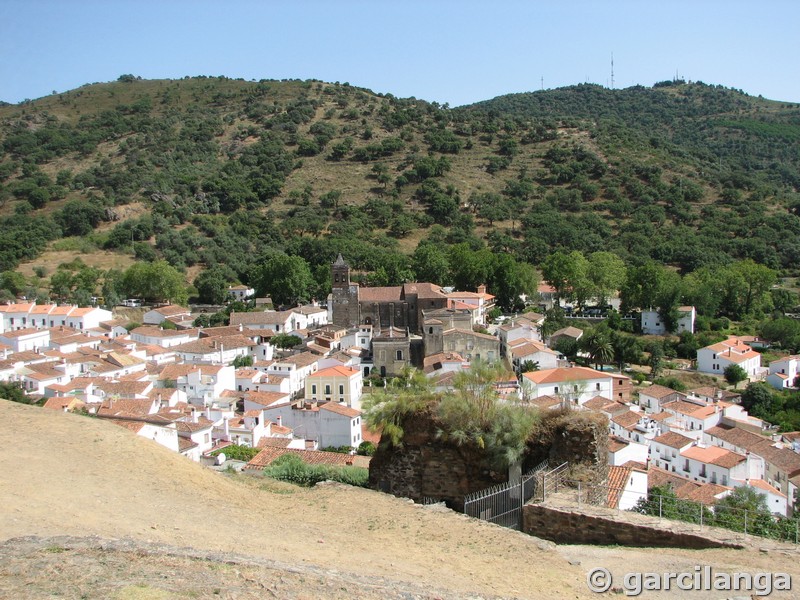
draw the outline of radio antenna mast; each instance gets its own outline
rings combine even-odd
[[[611,58],[611,89],[613,90],[615,85],[614,78],[614,62],[613,53],[612,51]]]

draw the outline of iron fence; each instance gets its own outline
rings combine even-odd
[[[537,500],[543,499],[546,495],[559,487],[567,469],[567,462],[550,471],[548,462],[545,461],[533,469],[527,472],[517,479],[469,494],[464,498],[464,514],[513,529],[520,529],[522,518],[522,506],[532,499]]]

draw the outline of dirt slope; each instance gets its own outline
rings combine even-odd
[[[554,546],[529,536],[470,519],[445,510],[423,508],[376,492],[328,484],[309,489],[244,476],[230,477],[210,471],[124,429],[102,421],[0,401],[0,439],[5,440],[5,463],[0,471],[0,541],[23,536],[99,536],[100,541],[13,540],[0,545],[0,596],[25,591],[25,597],[49,597],[53,585],[66,597],[266,597],[351,598],[396,597],[450,597],[589,598],[585,572],[594,565],[630,570],[637,563],[648,570],[701,563],[796,573],[796,555],[735,551],[691,552]],[[216,565],[202,590],[161,573],[179,573],[196,568],[196,586],[209,577],[209,564]],[[29,571],[37,563],[51,575],[49,585]],[[86,578],[84,590],[79,582],[91,571],[98,588]],[[163,552],[163,546],[185,550]]]
[[[541,551],[537,539],[478,522],[450,512],[428,510],[379,493],[342,486],[323,486],[309,490],[250,477],[230,478],[200,466],[122,428],[98,420],[0,401],[0,439],[18,441],[6,446],[7,462],[0,472],[0,537],[72,535],[123,538],[263,557],[291,564],[310,564],[329,569],[427,584],[455,592],[524,597],[534,590],[559,589],[554,597],[574,597],[584,594],[581,572],[553,551]]]

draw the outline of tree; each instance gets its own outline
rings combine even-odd
[[[276,305],[293,305],[309,301],[316,287],[316,283],[307,262],[301,256],[291,256],[277,252],[272,252],[262,259],[258,265],[252,269],[250,277],[251,284],[255,288],[257,296],[270,296]]]
[[[615,291],[619,289],[625,281],[626,273],[625,263],[616,255],[610,252],[598,251],[589,255],[587,276],[593,288],[594,294],[599,304],[605,305],[608,297]]]
[[[653,262],[649,262],[641,266],[628,269],[621,291],[622,307],[622,312],[626,313],[636,309],[647,309],[656,306],[658,295],[662,287],[665,274],[665,268]]]
[[[737,386],[740,382],[744,381],[748,378],[747,373],[743,368],[735,364],[729,364],[724,370],[724,375],[725,379],[730,385]]]
[[[433,243],[427,242],[421,242],[417,247],[412,257],[411,265],[416,277],[417,281],[429,282],[439,285],[444,285],[449,282],[450,270],[450,263],[447,253],[439,246]]]
[[[584,335],[579,344],[589,353],[590,357],[598,367],[611,362],[614,356],[614,350],[607,331],[597,327]]]
[[[254,362],[252,356],[248,355],[243,355],[241,356],[237,356],[232,363],[232,366],[237,369],[252,366]]]
[[[194,285],[198,292],[198,300],[202,303],[217,305],[223,304],[231,299],[228,290],[228,284],[236,279],[235,273],[229,267],[222,265],[216,265],[208,269],[204,270],[195,278]]]
[[[767,503],[766,497],[750,486],[738,486],[732,492],[718,501],[714,508],[714,524],[723,527],[739,531],[745,531],[757,535],[764,535],[773,529],[775,523]]]
[[[748,315],[757,309],[761,309],[765,300],[764,296],[769,292],[770,288],[776,279],[776,272],[766,266],[755,263],[751,258],[745,260],[736,262],[733,266],[734,272],[740,275],[744,283],[744,288],[741,295],[742,301],[742,311],[744,315]]]
[[[176,304],[186,305],[188,298],[188,292],[183,275],[175,268],[162,259],[153,263],[136,263],[127,269],[122,276],[120,285],[127,296],[141,298],[153,302],[168,302]]]
[[[521,310],[523,306],[520,295],[530,296],[536,294],[538,287],[538,274],[532,266],[525,263],[520,263],[508,254],[494,254],[488,281],[489,287],[496,295],[496,303],[503,311],[510,312]]]
[[[756,417],[767,418],[771,417],[775,401],[775,396],[768,385],[760,382],[750,382],[742,394],[741,401],[742,406],[751,414]]]
[[[557,252],[547,257],[542,266],[543,279],[556,290],[557,303],[560,307],[561,298],[573,298],[577,289],[586,289],[588,262],[584,256],[579,251],[573,251],[569,253]]]
[[[20,384],[16,382],[0,382],[0,398],[14,402],[28,404],[30,403],[30,399],[25,393]]]
[[[269,342],[272,346],[283,349],[290,349],[295,347],[302,343],[302,339],[298,336],[289,334],[285,334],[278,334],[270,338]]]
[[[647,349],[650,354],[648,361],[648,365],[651,369],[651,381],[657,378],[663,368],[664,351],[662,345],[657,342],[652,342]]]
[[[639,363],[641,359],[641,348],[637,339],[633,336],[622,333],[613,330],[610,335],[610,341],[613,353],[613,359],[621,373],[627,363]]]

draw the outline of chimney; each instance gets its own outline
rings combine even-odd
[[[480,294],[485,294],[486,292],[486,285],[484,284],[482,284],[477,287],[477,293]]]
[[[229,420],[226,416],[224,419],[224,434],[227,440],[230,441],[229,424]]]
[[[282,417],[280,416],[278,416],[276,420],[276,422],[279,427],[282,426]]]
[[[192,423],[198,423],[198,417],[197,412],[194,408],[192,411]]]

